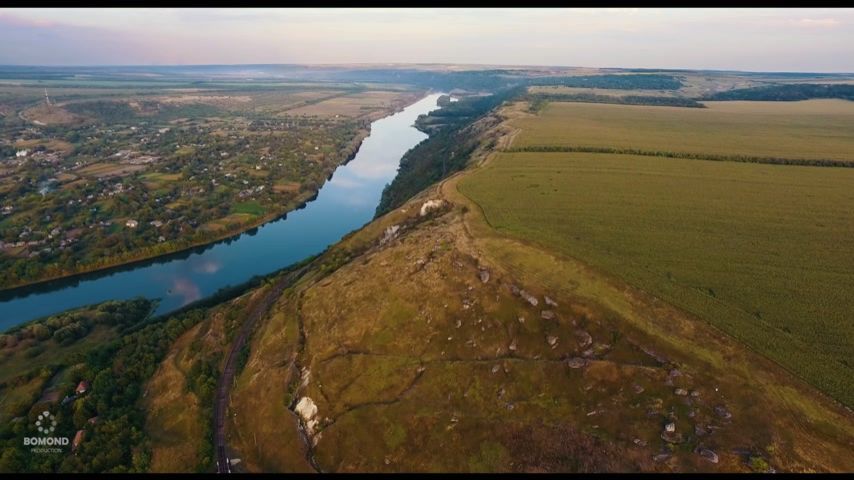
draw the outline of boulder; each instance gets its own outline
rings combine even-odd
[[[556,316],[554,312],[550,310],[543,310],[541,313],[541,318],[547,320],[552,320],[556,318]]]
[[[440,208],[444,205],[444,201],[440,199],[432,199],[434,200],[429,200],[422,204],[420,211],[420,216],[423,217],[432,211],[436,210]]]
[[[676,432],[669,432],[665,431],[661,433],[661,438],[666,442],[675,444],[683,442],[683,438],[681,434]]]
[[[639,394],[643,392],[644,390],[645,389],[641,386],[637,384],[633,384],[632,387],[633,391],[637,394]]]
[[[567,361],[567,365],[571,368],[576,369],[581,368],[587,365],[587,360],[584,359],[579,357],[575,357],[568,360]]]
[[[558,305],[554,300],[547,296],[544,296],[544,303],[549,306],[554,307],[558,307]]]
[[[719,460],[718,455],[713,451],[707,448],[700,448],[697,452],[701,457],[712,463],[717,464]]]
[[[533,306],[537,306],[539,302],[536,297],[535,297],[529,293],[524,290],[520,290],[519,295],[530,304]]]
[[[489,281],[490,277],[490,273],[489,271],[485,269],[481,269],[479,272],[479,277],[482,282],[482,283],[486,283]]]
[[[732,416],[731,412],[723,405],[719,405],[714,407],[714,412],[720,417],[724,419],[730,419]]]
[[[379,245],[384,245],[393,240],[398,236],[400,229],[400,225],[392,225],[385,230],[383,235],[379,242]]]
[[[554,336],[547,336],[547,343],[552,347],[556,346],[556,345],[558,341],[558,337]]]
[[[686,389],[680,388],[678,388],[674,390],[675,395],[682,396],[686,396],[688,395],[688,391]]]
[[[580,348],[584,348],[592,344],[593,339],[589,333],[585,331],[581,330],[575,330],[575,334],[578,338],[578,343]]]

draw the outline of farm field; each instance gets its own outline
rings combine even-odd
[[[854,255],[843,246],[854,236],[854,171],[843,168],[780,166],[589,153],[504,153],[460,183],[461,191],[481,206],[490,224],[499,231],[534,242],[589,263],[694,313],[773,359],[846,404],[854,405],[854,364],[854,324],[850,315],[854,308]],[[527,136],[543,135],[535,131]]]
[[[338,96],[314,103],[289,110],[287,114],[296,115],[314,115],[322,117],[335,116],[357,117],[383,108],[387,108],[400,98],[400,92],[369,91],[342,96]]]
[[[797,102],[705,102],[707,109],[693,109],[676,107],[636,106],[560,102],[549,103],[539,116],[513,120],[511,124],[523,130],[515,139],[513,147],[556,146],[607,147],[725,155],[749,155],[786,158],[854,160],[854,102],[842,100],[810,100]]]

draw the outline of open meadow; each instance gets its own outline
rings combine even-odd
[[[460,182],[460,190],[480,205],[491,225],[500,231],[574,257],[641,288],[696,315],[742,341],[849,406],[854,404],[854,323],[850,314],[854,309],[854,254],[845,246],[854,235],[854,171],[843,168],[767,165],[626,155],[558,152],[554,153],[502,153]],[[778,118],[776,133],[767,122],[763,127],[766,140],[736,151],[735,127],[728,133],[698,128],[700,115],[734,115],[742,105],[729,104],[716,109],[658,109],[652,116],[661,135],[646,137],[642,122],[633,134],[629,119],[641,119],[653,108],[555,103],[541,115],[512,121],[521,128],[515,144],[593,142],[601,146],[620,145],[657,149],[700,148],[744,154],[771,153],[788,138],[802,147],[787,150],[796,156],[821,151],[845,155],[844,145],[854,143],[854,135],[843,133],[842,125],[854,118],[846,113],[820,115],[808,109],[804,118],[776,115],[777,104],[765,106],[747,117]],[[830,141],[822,142],[807,120],[822,119]],[[786,103],[778,107],[794,111],[805,106]],[[570,114],[585,114],[580,120]]]
[[[692,108],[598,104],[559,102],[549,103],[539,116],[514,120],[512,124],[522,130],[512,147],[527,148],[538,146],[634,148],[644,150],[721,155],[751,155],[768,157],[845,160],[854,161],[854,102],[842,100],[811,100],[799,102],[705,102],[706,108]]]

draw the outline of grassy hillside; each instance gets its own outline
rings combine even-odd
[[[539,116],[515,120],[512,124],[522,130],[514,142],[514,147],[553,146],[614,147],[725,155],[752,155],[773,157],[854,160],[854,103],[842,100],[810,100],[801,102],[705,102],[708,108],[700,109],[670,107],[572,103],[549,103]]]
[[[624,285],[583,270],[549,250],[514,241],[482,224],[475,205],[454,193],[450,182],[474,173],[465,172],[440,188],[432,188],[339,243],[323,256],[321,264],[338,263],[327,274],[316,270],[286,292],[258,326],[247,363],[232,394],[230,446],[248,471],[505,471],[764,471],[768,466],[787,471],[841,470],[850,467],[841,452],[851,447],[852,423],[781,369],[705,325]],[[454,203],[424,217],[418,213],[425,200],[438,197]],[[715,451],[720,460],[713,464],[697,453],[704,447]],[[665,425],[673,422],[678,433],[668,441],[661,436]],[[344,252],[361,252],[342,263],[333,262]]]

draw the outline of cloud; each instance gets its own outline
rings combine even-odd
[[[803,27],[810,28],[833,28],[837,27],[842,24],[839,20],[831,18],[816,19],[808,18],[803,18],[796,22],[796,25]]]
[[[199,287],[190,280],[185,278],[176,278],[173,282],[173,287],[169,293],[172,296],[177,295],[183,297],[182,306],[190,303],[201,298],[201,293]]]
[[[0,63],[62,65],[103,64],[372,63],[424,63],[709,68],[753,70],[854,71],[854,10],[850,9],[508,9],[156,9],[119,8],[115,9],[0,9]]]

